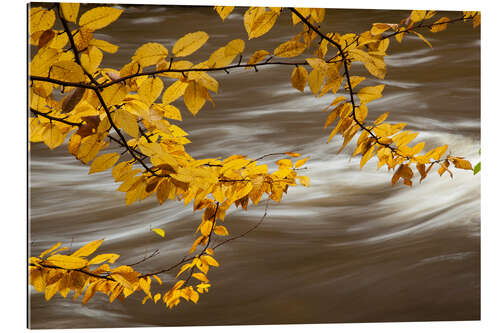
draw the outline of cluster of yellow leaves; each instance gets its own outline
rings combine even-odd
[[[29,95],[30,108],[35,116],[29,119],[29,138],[31,142],[43,142],[51,149],[61,146],[68,138],[68,151],[84,164],[90,163],[89,174],[110,170],[120,192],[124,192],[127,205],[154,195],[160,204],[169,199],[192,203],[194,210],[203,210],[203,217],[195,232],[196,237],[189,252],[201,251],[181,267],[176,278],[188,274],[187,278],[179,280],[165,293],[151,294],[151,276],[163,283],[156,275],[142,275],[129,266],[109,267],[118,259],[118,254],[102,254],[89,259],[103,241],[92,242],[70,255],[59,254],[66,249],[57,244],[37,257],[30,257],[30,283],[49,300],[58,292],[64,297],[73,289],[76,299],[81,293],[85,304],[97,291],[109,295],[111,303],[116,298],[123,299],[138,290],[145,292],[144,302],[151,298],[155,303],[161,299],[170,308],[178,304],[182,298],[195,303],[210,286],[207,274],[210,268],[218,266],[209,243],[214,235],[226,236],[230,233],[223,223],[227,210],[233,205],[246,209],[250,201],[256,206],[265,195],[278,203],[291,185],[309,186],[309,178],[296,173],[309,158],[296,159],[282,158],[276,162],[276,168],[270,171],[266,165],[242,155],[234,155],[227,158],[195,159],[186,152],[185,145],[191,143],[185,130],[171,122],[182,121],[181,112],[173,103],[183,97],[185,108],[195,116],[208,101],[216,106],[210,93],[218,94],[219,82],[208,73],[215,70],[224,70],[240,55],[239,66],[245,47],[244,40],[236,39],[217,49],[204,61],[197,63],[182,58],[191,56],[205,45],[210,37],[205,31],[190,32],[179,38],[170,50],[160,43],[148,42],[138,48],[128,63],[118,69],[102,68],[103,52],[115,53],[119,46],[94,38],[94,32],[107,26],[119,18],[123,10],[111,7],[95,7],[79,15],[80,6],[76,3],[60,3],[55,10],[36,6],[29,10],[29,42],[38,49],[28,66],[31,79]],[[357,135],[357,143],[352,156],[361,155],[360,168],[376,155],[379,168],[385,165],[394,172],[392,180],[393,185],[402,178],[405,185],[412,185],[413,163],[423,180],[435,164],[439,165],[438,174],[451,173],[448,166],[472,170],[470,163],[461,157],[445,156],[447,146],[437,147],[421,155],[425,142],[409,146],[418,134],[403,130],[406,124],[386,124],[387,112],[372,122],[368,120],[368,103],[381,97],[385,85],[367,86],[354,90],[367,78],[342,72],[351,69],[352,63],[358,62],[378,80],[386,76],[385,56],[392,36],[400,43],[405,33],[412,33],[430,44],[416,29],[436,14],[432,11],[412,11],[409,16],[398,24],[374,23],[370,30],[359,34],[341,34],[330,32],[321,37],[295,14],[291,13],[291,24],[302,24],[303,30],[271,51],[256,50],[244,66],[254,69],[266,57],[294,58],[309,52],[304,65],[297,65],[290,76],[293,87],[303,92],[307,86],[318,97],[328,93],[333,95],[333,101],[324,111],[329,111],[324,128],[334,124],[328,142],[338,133],[343,137],[342,151]],[[281,7],[249,7],[244,14],[244,26],[250,39],[260,37],[270,31],[283,11]],[[316,28],[324,21],[325,9],[297,8],[297,12]],[[433,32],[444,30],[450,20],[444,16],[427,27]],[[122,159],[122,153],[102,151],[115,141],[132,157]],[[224,21],[235,7],[215,6],[215,11]],[[475,27],[480,23],[480,12],[464,12],[464,20],[472,20]],[[348,100],[339,90],[343,87],[356,100]],[[58,16],[66,30],[53,28]],[[155,228],[153,232],[165,238],[164,230]],[[282,153],[292,158],[300,157],[298,153]],[[201,282],[190,285],[191,277]]]
[[[70,255],[59,254],[68,251],[68,247],[60,247],[61,242],[42,252],[38,257],[29,257],[29,282],[36,290],[45,294],[45,299],[49,300],[57,293],[66,298],[72,290],[74,300],[83,294],[82,303],[86,304],[97,292],[107,295],[111,303],[117,298],[122,301],[135,292],[142,291],[145,295],[143,303],[150,299],[156,303],[161,299],[167,307],[171,308],[179,303],[181,298],[197,303],[200,293],[206,292],[211,285],[205,275],[200,273],[195,273],[191,275],[202,282],[183,287],[185,280],[179,280],[164,293],[159,292],[152,294],[152,276],[160,286],[164,283],[157,275],[151,274],[144,275],[134,270],[131,266],[123,265],[111,268],[110,264],[114,264],[119,257],[118,254],[110,253],[96,255],[92,258],[88,258],[99,248],[104,240],[99,240],[88,243]],[[208,270],[205,265],[218,266],[217,262],[210,255],[202,255],[192,260],[205,274]]]

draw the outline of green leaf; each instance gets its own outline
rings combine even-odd
[[[480,172],[481,168],[481,162],[480,162],[476,164],[473,170],[474,174],[475,175]]]

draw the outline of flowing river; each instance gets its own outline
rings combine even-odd
[[[195,118],[177,101],[183,116],[182,128],[189,133],[188,152],[198,158],[244,154],[252,158],[275,152],[293,151],[311,157],[303,174],[311,178],[311,187],[291,187],[280,204],[270,203],[267,216],[259,227],[247,235],[218,248],[215,255],[221,266],[210,271],[211,290],[200,297],[198,305],[184,302],[173,310],[151,302],[141,305],[142,296],[138,294],[110,304],[106,296],[97,294],[87,305],[57,295],[50,301],[30,287],[30,324],[32,328],[52,328],[356,322],[393,321],[472,320],[480,319],[480,176],[464,170],[454,171],[454,178],[434,172],[419,185],[417,177],[412,188],[399,184],[391,186],[392,174],[383,169],[377,170],[375,157],[360,172],[359,157],[350,160],[353,144],[338,154],[340,136],[326,144],[329,131],[322,129],[326,116],[321,110],[331,102],[331,97],[315,98],[308,91],[301,93],[290,86],[291,66],[267,66],[255,71],[237,70],[213,74],[220,83],[215,109],[208,103]],[[65,145],[51,151],[42,144],[32,144],[30,156],[30,255],[35,255],[59,241],[75,249],[90,241],[105,238],[100,253],[116,252],[121,254],[118,264],[131,264],[158,248],[160,254],[135,267],[139,271],[148,272],[172,265],[187,254],[202,215],[179,202],[167,202],[160,206],[154,197],[125,207],[124,193],[118,192],[110,171],[87,176],[88,168],[69,155]],[[402,45],[391,39],[385,80],[368,79],[368,84],[385,84],[384,97],[369,104],[369,118],[374,119],[388,110],[390,122],[406,122],[410,130],[419,131],[428,148],[448,144],[453,155],[467,157],[474,164],[479,161],[480,135],[480,29],[459,22],[436,34],[426,33],[433,49],[417,38],[405,36]],[[161,42],[170,50],[177,39],[189,32],[204,30],[212,37],[191,59],[195,62],[204,60],[215,50],[235,38],[246,40],[245,60],[256,50],[272,50],[299,30],[291,26],[289,12],[282,13],[275,27],[266,36],[248,41],[243,24],[243,8],[236,9],[223,23],[211,7],[127,6],[120,19],[94,35],[120,46],[118,53],[104,56],[104,66],[119,68],[128,62],[137,48],[147,42]],[[399,23],[410,11],[394,11],[328,9],[322,31],[364,32],[375,22]],[[258,207],[250,206],[248,210],[230,209],[225,223],[231,235],[238,235],[258,223],[266,208],[263,201]],[[149,230],[156,227],[163,228],[167,235],[163,240]],[[369,76],[362,66],[353,66],[353,75]],[[461,13],[449,12],[445,16],[457,18]]]

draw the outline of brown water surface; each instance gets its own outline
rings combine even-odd
[[[240,152],[255,157],[274,152],[295,151],[312,157],[304,174],[311,178],[311,188],[291,188],[281,204],[269,204],[269,215],[260,227],[245,237],[217,249],[216,257],[222,266],[210,272],[212,288],[196,305],[183,303],[172,311],[150,302],[141,306],[142,295],[131,296],[125,302],[109,304],[105,296],[96,296],[85,306],[57,295],[47,303],[43,295],[30,288],[31,328],[120,327],[129,326],[312,323],[391,321],[476,320],[480,318],[480,177],[457,171],[452,179],[434,175],[410,189],[400,185],[392,187],[389,173],[376,169],[376,161],[370,161],[360,172],[358,159],[348,160],[353,146],[338,155],[339,138],[326,145],[328,132],[323,129],[325,114],[320,111],[331,102],[331,97],[315,98],[308,92],[302,94],[292,88],[290,82],[291,67],[270,66],[257,72],[240,70],[215,74],[221,85],[215,98],[216,108],[208,104],[194,119],[180,102],[184,120],[181,126],[190,134],[189,152],[196,157],[226,157]],[[151,198],[127,207],[109,172],[87,176],[88,168],[69,156],[65,146],[51,151],[41,144],[32,144],[30,170],[30,250],[34,256],[58,241],[64,241],[74,249],[89,241],[104,238],[103,252],[115,251],[121,254],[121,264],[134,263],[156,248],[161,254],[135,268],[145,272],[169,266],[187,253],[201,215],[177,202],[168,202],[160,206]],[[390,121],[408,123],[409,129],[418,131],[429,147],[447,143],[454,155],[469,157],[474,164],[478,159],[480,128],[480,33],[469,25],[455,24],[439,34],[426,33],[434,48],[429,48],[419,39],[408,37],[402,44],[392,43],[387,57],[388,73],[384,81],[370,79],[370,83],[385,83],[384,98],[370,103],[370,119],[390,110]],[[229,40],[239,38],[246,41],[246,57],[260,49],[272,50],[298,29],[290,26],[290,13],[284,13],[266,37],[248,41],[242,22],[243,9],[238,9],[223,23],[209,7],[129,6],[117,22],[94,35],[121,46],[118,54],[104,56],[105,66],[118,68],[126,64],[139,46],[149,41],[162,43],[171,50],[174,42],[188,32],[203,30],[212,36],[193,60],[202,61]],[[399,22],[409,11],[328,10],[322,31],[361,32],[369,29],[372,22]],[[231,210],[226,219],[229,232],[235,236],[257,223],[264,212],[264,204],[245,211]],[[162,227],[166,232],[166,241],[152,234],[149,227]],[[368,75],[361,67],[353,67],[354,75]],[[445,15],[452,18],[461,14],[450,12]]]

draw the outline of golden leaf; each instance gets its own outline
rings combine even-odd
[[[139,63],[141,67],[145,67],[155,65],[164,59],[168,54],[168,50],[162,45],[158,43],[146,43],[138,48],[135,53],[131,59]]]
[[[217,225],[214,229],[214,233],[218,235],[225,236],[229,235],[229,234],[226,227],[219,225]]]
[[[164,86],[162,80],[157,77],[155,78],[149,77],[140,84],[137,92],[140,98],[146,105],[148,107],[159,97],[162,91]]]
[[[306,68],[302,66],[296,66],[293,71],[291,78],[292,86],[298,90],[303,92],[307,82],[308,77],[308,73]]]
[[[67,21],[75,23],[78,15],[80,3],[61,3],[60,6],[64,19]]]
[[[308,79],[308,83],[312,93],[316,96],[324,80],[324,75],[321,71],[317,69],[313,69],[309,74]]]
[[[292,40],[290,40],[279,45],[273,52],[275,56],[282,57],[293,57],[297,56],[301,54],[305,51],[306,47],[306,45],[305,44],[298,41]]]
[[[237,39],[230,41],[225,47],[224,52],[224,56],[227,57],[235,56],[240,54],[244,51],[245,47],[245,44],[243,40],[239,39]]]
[[[177,120],[182,121],[182,117],[180,112],[179,109],[172,105],[157,104],[153,104],[152,108],[157,111],[161,112],[165,118]]]
[[[139,137],[139,129],[136,117],[123,109],[119,109],[112,113],[112,119],[115,124],[129,135],[135,138]]]
[[[270,54],[268,51],[264,50],[258,50],[251,56],[247,64],[247,69],[249,69],[252,67],[248,65],[251,65],[256,64],[266,57],[266,56]]]
[[[383,79],[386,74],[386,68],[385,63],[383,60],[369,54],[361,50],[357,49],[353,49],[349,51],[349,56],[351,56],[353,60],[362,62],[367,70],[373,75],[379,79]]]
[[[100,49],[105,52],[110,53],[116,53],[118,49],[118,46],[103,40],[92,39],[91,41],[90,39],[89,45],[94,46]]]
[[[61,244],[59,241],[58,243],[57,243],[50,248],[44,251],[40,254],[39,258],[43,258],[42,259],[48,254],[53,251],[57,249]]]
[[[55,19],[55,14],[53,10],[47,10],[41,7],[35,7],[30,9],[29,18],[29,34],[31,35],[35,33],[40,31],[44,31],[50,29],[54,25]]]
[[[89,263],[85,259],[73,256],[70,256],[57,254],[47,258],[46,261],[49,264],[63,268],[68,269],[79,269],[85,267]]]
[[[447,22],[451,21],[450,20],[450,19],[446,17],[442,17],[433,23],[431,29],[430,29],[432,33],[434,33],[442,31],[446,29],[447,27]]]
[[[82,247],[73,253],[71,256],[76,257],[86,257],[90,255],[94,252],[99,248],[103,241],[103,239],[99,240],[97,240],[87,244]]]
[[[105,171],[115,165],[118,160],[119,160],[120,156],[118,153],[107,153],[101,155],[94,160],[91,165],[89,172],[89,174]]]
[[[245,12],[244,18],[244,22],[245,28],[248,34],[249,39],[257,38],[263,35],[269,31],[274,25],[278,16],[279,16],[279,12],[271,11],[267,11],[262,7],[252,7]]]
[[[83,71],[81,67],[73,61],[66,60],[64,61],[60,61],[53,64],[51,68],[51,76],[56,79],[63,81],[74,82],[81,82],[85,81],[85,76]]]
[[[426,10],[413,10],[410,15],[412,22],[418,22],[422,20],[426,17]]]
[[[95,30],[103,28],[117,20],[120,16],[123,10],[111,7],[98,7],[91,9],[82,14],[79,21],[79,26],[87,28],[91,30]]]
[[[120,255],[112,253],[108,254],[101,254],[96,256],[90,260],[88,264],[90,265],[95,264],[100,264],[106,261],[107,261],[110,263],[114,263],[120,256]]]
[[[163,230],[159,228],[154,228],[151,230],[163,238],[165,237],[165,233],[164,230]]]
[[[360,90],[357,94],[359,98],[361,103],[365,104],[369,102],[379,98],[382,97],[382,92],[385,86],[386,85],[379,85],[375,86],[372,86],[366,87]]]
[[[171,85],[167,88],[165,90],[162,97],[162,103],[166,105],[172,103],[185,93],[185,91],[189,83],[178,80]]]
[[[234,9],[236,7],[232,6],[214,6],[214,8],[221,18],[224,21],[227,17]]]
[[[193,276],[191,277],[193,277],[203,282],[209,282],[208,278],[204,275],[206,274],[200,273],[195,273],[191,275]]]
[[[187,87],[184,93],[184,102],[189,111],[194,115],[196,115],[205,103],[206,99],[206,88],[202,86],[198,83],[192,80]]]
[[[82,65],[88,73],[94,73],[97,69],[99,65],[100,65],[103,58],[103,55],[101,51],[96,47],[89,47],[88,51],[88,55],[87,53],[83,53],[81,56],[81,61]]]
[[[178,40],[174,45],[172,51],[176,57],[180,57],[187,56],[193,53],[203,46],[209,38],[209,36],[206,32],[200,31],[195,32],[187,34]]]

